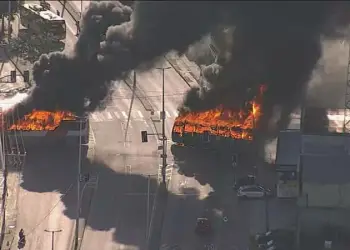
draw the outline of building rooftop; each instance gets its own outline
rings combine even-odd
[[[279,165],[297,165],[298,163],[299,156],[300,152],[301,140],[301,132],[298,130],[286,130],[280,132],[278,138],[277,143],[276,164]]]
[[[350,155],[335,156],[323,155],[324,156],[306,155],[302,155],[301,158],[302,174],[302,178],[303,182],[314,183],[325,185],[330,184],[344,184],[350,182]]]

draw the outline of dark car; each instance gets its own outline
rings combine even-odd
[[[263,234],[256,234],[255,237],[256,242],[259,249],[274,249],[275,247],[273,236],[271,231],[269,231]]]
[[[248,175],[243,177],[242,177],[238,179],[235,183],[234,187],[237,191],[240,187],[244,186],[248,186],[257,184],[256,183],[256,176],[252,175]]]
[[[195,230],[197,234],[202,234],[200,235],[207,234],[211,233],[212,229],[211,224],[208,218],[198,218],[197,221]]]

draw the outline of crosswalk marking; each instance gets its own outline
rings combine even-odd
[[[139,118],[137,117],[135,112],[131,112],[131,117],[135,119]]]
[[[124,121],[128,119],[128,112],[126,111],[122,111],[104,110],[106,111],[95,112],[90,114],[90,118],[92,122],[109,122],[117,120],[122,120]],[[148,119],[147,111],[136,110],[132,110],[131,114],[130,115],[130,119],[136,121],[143,121]],[[168,110],[166,111],[165,112],[166,118],[171,118],[175,119],[177,117],[178,113],[177,111],[172,110]],[[156,112],[160,114],[160,111],[154,111]]]
[[[91,115],[93,120],[97,122],[101,121],[97,115],[97,114],[92,113]]]
[[[113,118],[113,117],[109,112],[105,112],[106,116],[108,120],[112,120]]]
[[[125,111],[122,111],[122,114],[126,120],[128,117]]]
[[[114,114],[119,120],[120,118],[120,116],[118,112],[114,112]]]

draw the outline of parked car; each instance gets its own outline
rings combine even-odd
[[[275,247],[274,241],[272,236],[272,232],[270,231],[267,232],[263,234],[256,234],[255,237],[256,243],[258,248],[261,249],[269,249]]]
[[[271,197],[272,195],[272,193],[270,189],[262,187],[263,186],[257,185],[250,185],[246,186],[243,186],[239,188],[237,192],[237,196],[240,198],[261,198],[267,196],[267,197]]]
[[[253,185],[257,184],[256,183],[256,176],[252,175],[249,175],[242,177],[238,179],[235,183],[234,187],[237,191],[240,187],[244,186]]]
[[[208,218],[202,217],[203,218],[198,218],[197,221],[195,231],[198,235],[199,234],[203,235],[211,233],[212,229],[210,220]]]

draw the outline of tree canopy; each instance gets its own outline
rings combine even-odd
[[[64,43],[55,39],[51,33],[43,31],[40,35],[25,29],[21,29],[17,37],[11,39],[7,47],[8,52],[13,56],[17,56],[21,58],[30,62],[34,62],[43,54],[49,53],[53,51],[62,51],[65,45]]]

